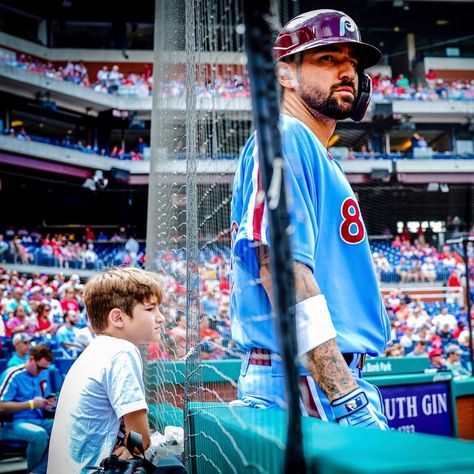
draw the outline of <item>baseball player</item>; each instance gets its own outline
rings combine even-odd
[[[359,29],[353,20],[343,12],[328,9],[308,12],[293,19],[281,31],[274,45],[277,78],[283,90],[280,123],[290,219],[289,231],[294,263],[296,299],[296,318],[302,394],[301,406],[304,414],[350,426],[355,425],[386,429],[386,419],[383,415],[379,391],[360,377],[366,355],[376,356],[384,350],[389,336],[389,321],[378,288],[366,231],[357,200],[340,166],[327,151],[328,141],[334,131],[337,121],[348,118],[358,121],[362,119],[370,100],[371,80],[363,71],[378,62],[382,55],[378,49],[361,41]],[[256,137],[254,133],[245,144],[235,178],[231,213],[233,285],[231,303],[232,338],[245,353],[240,373],[237,400],[232,404],[259,407],[284,407],[286,399],[278,339],[271,307],[272,293],[269,262],[267,209],[261,185]]]

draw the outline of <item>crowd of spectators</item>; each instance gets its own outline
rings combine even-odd
[[[83,236],[77,236],[73,233],[57,234],[45,233],[43,234],[35,230],[30,232],[23,227],[17,230],[12,227],[7,228],[4,233],[0,235],[0,263],[9,263],[25,265],[35,265],[86,270],[99,270],[109,266],[143,266],[145,257],[144,245],[140,244],[133,233],[127,233],[126,229],[122,227],[111,235],[107,235],[102,231],[96,235],[87,225]]]
[[[70,61],[64,66],[55,67],[51,62],[41,61],[25,54],[20,54],[15,61],[10,61],[11,65],[48,77],[71,82],[80,86],[90,88],[96,91],[123,96],[136,97],[146,97],[152,94],[153,86],[153,79],[152,68],[148,65],[144,65],[142,72],[121,73],[119,65],[115,64],[110,67],[106,64],[98,71],[95,78],[90,78],[87,67],[83,62],[75,63]],[[474,80],[448,80],[438,77],[433,70],[429,70],[422,80],[410,81],[403,73],[393,77],[379,73],[372,76],[373,84],[373,101],[402,100],[432,101],[445,100],[474,100]],[[230,98],[235,97],[250,97],[250,91],[249,82],[247,76],[231,73],[225,77],[219,76],[204,80],[196,79],[196,88],[197,96],[201,98],[212,97]],[[165,97],[181,97],[185,94],[186,83],[184,74],[175,73],[172,77],[164,80],[160,86],[161,94]]]
[[[148,146],[143,137],[138,137],[135,146],[127,151],[124,147],[115,145],[109,149],[103,148],[99,149],[98,145],[92,145],[80,139],[75,139],[69,132],[64,138],[60,139],[36,136],[28,134],[24,127],[16,128],[12,127],[1,131],[0,132],[9,137],[19,139],[17,140],[31,141],[59,146],[70,149],[79,151],[84,153],[125,160],[139,161],[145,159],[145,150]]]
[[[84,305],[82,295],[83,287],[79,275],[73,274],[68,279],[61,272],[52,277],[43,273],[21,274],[16,271],[9,271],[0,266],[0,309],[2,317],[0,319],[0,335],[4,353],[9,350],[14,351],[7,363],[8,367],[25,361],[30,347],[42,343],[54,348],[57,356],[67,358],[76,357],[79,350],[85,348],[87,339],[83,337],[88,328],[87,317],[84,311]]]
[[[186,301],[187,267],[185,250],[162,252],[156,260],[157,267],[162,276],[165,292],[162,310],[166,320],[166,332],[163,345],[149,347],[149,357],[179,360],[186,357],[186,324],[193,324],[192,330],[200,333],[200,354],[202,358],[219,359],[236,357],[240,353],[231,340],[229,315],[230,253],[228,246],[221,245],[200,250],[197,275],[199,279],[199,306],[195,312],[201,316],[194,321],[185,319]],[[36,343],[50,341],[63,331],[70,335],[78,326],[86,327],[87,321],[83,308],[81,294],[82,285],[76,274],[71,282],[66,282],[62,272],[53,277],[43,274],[37,274],[30,277],[2,269],[0,273],[4,327],[0,334],[9,337],[19,332],[34,338]],[[111,235],[102,232],[96,233],[87,225],[82,235],[66,234],[42,234],[37,231],[29,232],[24,228],[7,228],[0,236],[0,262],[5,262],[7,253],[14,255],[14,263],[31,263],[31,247],[34,243],[39,251],[51,257],[60,268],[74,268],[74,262],[80,262],[80,268],[95,268],[113,265],[145,265],[144,247],[123,227]],[[446,344],[455,342],[465,348],[467,315],[465,308],[460,308],[457,299],[449,296],[443,300],[444,307],[439,303],[425,304],[422,300],[411,301],[401,291],[389,293],[384,300],[392,320],[392,351],[396,352],[399,343],[398,353],[413,352],[417,336],[426,338],[428,349],[445,349]],[[444,246],[439,250],[420,235],[412,243],[407,235],[403,234],[386,243],[398,257],[398,263],[392,263],[380,250],[381,243],[377,241],[373,255],[378,275],[391,271],[399,278],[391,283],[419,283],[436,284],[438,264],[449,272],[449,280],[438,281],[437,286],[462,287],[465,283],[465,269],[458,249]],[[68,251],[92,252],[103,244],[107,248],[115,248],[115,259],[108,259],[109,265],[104,260],[96,267],[97,260],[89,260],[83,255],[72,260],[68,256]],[[454,319],[450,318],[451,339],[445,335],[443,316],[446,310],[454,313]],[[469,246],[471,262],[473,258],[473,246]],[[70,349],[69,355],[74,357],[78,351]]]
[[[135,236],[123,227],[109,235],[102,231],[95,233],[91,230],[90,226],[86,226],[83,235],[77,236],[73,233],[55,234],[30,231],[23,227],[16,229],[12,227],[6,228],[0,235],[0,263],[30,264],[78,269],[101,269],[114,265],[144,266],[145,260],[144,241],[138,241]],[[451,287],[460,287],[465,276],[465,265],[460,247],[455,245],[444,245],[439,249],[431,243],[433,237],[430,229],[423,230],[420,226],[416,239],[406,230],[391,240],[376,240],[371,242],[372,254],[378,280],[383,283],[417,284],[418,283],[445,284]],[[474,272],[474,245],[470,241],[467,246],[471,276]]]
[[[141,72],[132,72],[124,73],[120,71],[120,66],[115,64],[110,67],[106,64],[99,69],[95,78],[90,78],[87,67],[83,62],[75,63],[70,61],[64,66],[55,67],[52,62],[44,62],[25,54],[20,54],[17,59],[8,61],[10,65],[53,79],[68,81],[82,87],[90,88],[97,92],[132,97],[147,97],[152,94],[153,86],[153,79],[152,68],[145,63]],[[236,97],[250,97],[250,91],[248,78],[241,75],[232,73],[225,77],[219,76],[212,79],[196,79],[196,89],[198,97],[221,97],[225,98]],[[185,92],[185,75],[177,73],[163,80],[160,90],[163,97],[183,97]]]
[[[434,370],[451,370],[456,377],[470,376],[471,367],[469,347],[469,336],[467,307],[454,302],[439,302],[427,303],[419,299],[415,300],[400,290],[394,290],[387,293],[384,297],[384,302],[390,317],[391,327],[390,342],[385,352],[386,357],[427,357],[430,361],[430,368]],[[474,311],[471,311],[471,322],[474,318]]]
[[[394,78],[387,75],[377,74],[372,77],[373,83],[373,92],[372,101],[377,102],[399,100],[434,101],[443,100],[463,100],[465,101],[474,100],[474,80],[456,80],[450,81],[436,77],[435,71],[430,70],[423,81],[411,81],[401,73]]]
[[[93,337],[86,315],[82,296],[83,284],[78,274],[73,274],[67,279],[62,272],[52,275],[44,273],[23,273],[0,266],[0,340],[3,344],[3,359],[8,359],[7,366],[25,361],[30,347],[44,342],[54,350],[56,357],[75,359]],[[200,333],[201,339],[200,352],[203,359],[213,359],[235,357],[237,352],[230,338],[229,299],[229,272],[224,251],[220,256],[216,254],[199,267],[201,316],[194,329]],[[166,320],[166,332],[161,345],[150,345],[148,351],[150,359],[162,358],[174,360],[183,359],[186,355],[186,320],[184,316],[186,308],[186,262],[182,255],[166,252],[160,258],[161,273],[165,290],[165,297],[161,307]]]
[[[372,254],[378,280],[382,282],[399,282],[403,284],[420,283],[442,283],[452,287],[462,287],[462,280],[465,276],[465,265],[461,249],[456,246],[445,245],[439,250],[433,245],[425,240],[422,228],[418,238],[412,241],[408,238],[397,236],[390,242],[381,241],[372,243]],[[471,277],[474,269],[474,248],[472,242],[468,242],[468,248],[469,266],[471,270]]]
[[[59,66],[55,67],[52,62],[45,62],[25,54],[19,54],[15,60],[8,60],[9,64],[18,68],[53,79],[67,81],[82,87],[89,88],[99,92],[114,94],[134,95],[140,97],[146,97],[151,94],[152,86],[152,77],[151,68],[145,64],[141,72],[132,72],[125,74],[121,72],[118,65],[113,65],[109,70],[109,66],[105,65],[98,71],[95,78],[91,78],[86,65],[82,62],[74,63],[70,60],[63,66]],[[127,90],[133,90],[133,94],[129,94]]]

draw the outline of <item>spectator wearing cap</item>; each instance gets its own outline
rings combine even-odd
[[[412,357],[428,357],[427,345],[427,341],[423,339],[421,339],[416,341],[413,350],[407,354],[407,356]]]
[[[8,301],[5,307],[5,312],[9,313],[13,313],[17,306],[20,305],[25,309],[26,314],[30,315],[31,311],[30,306],[27,301],[24,297],[24,289],[19,286],[12,289],[12,297]]]
[[[448,370],[448,369],[443,358],[443,350],[440,348],[433,348],[429,353],[428,355],[430,359],[430,367],[431,369],[435,369],[439,371],[443,371]]]
[[[62,281],[64,282],[58,286],[57,294],[60,299],[64,298],[66,290],[70,288],[73,289],[76,284],[80,283],[80,279],[79,275],[75,273],[71,275],[68,281]],[[61,278],[61,274],[56,277]],[[64,277],[62,276],[63,280],[64,280]]]
[[[446,347],[447,358],[446,363],[447,368],[452,372],[454,376],[469,376],[470,372],[462,365],[461,360],[461,356],[463,355],[463,351],[458,345],[452,344]]]
[[[15,351],[7,363],[7,368],[23,365],[28,362],[30,353],[30,343],[32,339],[28,334],[24,333],[18,333],[13,336],[12,341]]]
[[[26,452],[27,464],[28,473],[46,474],[48,444],[53,422],[52,418],[45,418],[43,409],[51,409],[54,404],[54,398],[47,398],[50,394],[47,382],[48,378],[46,373],[53,358],[51,350],[45,345],[39,344],[32,350],[28,360],[23,366],[13,367],[7,370],[5,377],[0,386],[0,412],[12,415],[12,421],[4,421],[0,434],[0,440],[9,440],[24,441],[28,443]]]
[[[35,285],[29,290],[28,295],[28,300],[29,302],[34,301],[40,302],[43,298],[42,293],[42,287],[39,285]]]
[[[415,307],[410,315],[407,320],[407,326],[413,326],[416,331],[417,331],[431,320],[428,314],[419,303],[416,303]]]

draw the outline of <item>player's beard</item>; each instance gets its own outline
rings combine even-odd
[[[316,87],[303,86],[300,93],[302,99],[313,114],[320,115],[336,120],[342,120],[350,117],[352,113],[355,101],[354,96],[350,96],[345,94],[338,100],[333,94],[336,89],[343,86],[348,86],[354,89],[354,85],[347,83],[345,84],[339,84],[331,88],[329,95]]]

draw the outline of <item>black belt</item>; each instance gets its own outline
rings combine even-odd
[[[253,348],[250,355],[249,364],[253,365],[270,366],[272,365],[271,351],[267,349],[257,348]],[[356,368],[363,369],[365,362],[366,358],[366,354],[348,353],[341,353],[348,366],[350,366],[354,359],[356,357],[360,355],[359,361]]]

